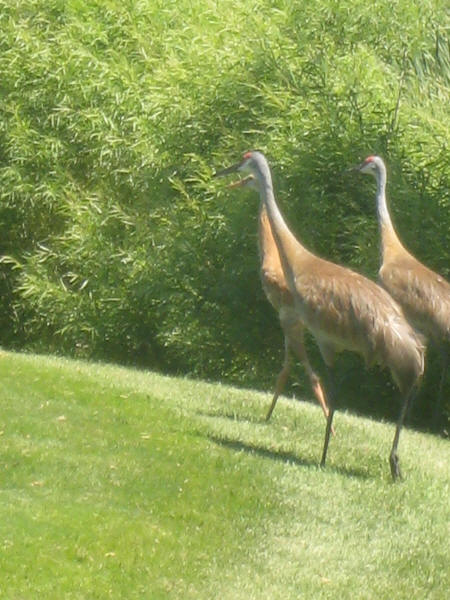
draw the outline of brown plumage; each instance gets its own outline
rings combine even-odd
[[[350,270],[315,256],[298,241],[287,226],[279,210],[274,197],[270,170],[265,157],[259,152],[253,151],[245,154],[241,162],[220,173],[225,174],[235,171],[249,171],[258,181],[262,200],[266,208],[272,231],[277,246],[288,288],[292,295],[298,316],[316,339],[325,362],[331,374],[336,353],[342,350],[349,350],[360,353],[369,365],[375,363],[388,367],[404,398],[390,454],[391,473],[394,479],[400,477],[400,471],[397,451],[400,433],[408,405],[414,390],[423,372],[424,352],[420,338],[405,319],[400,308],[387,292],[368,279]],[[335,406],[334,390],[330,389],[328,397],[330,403],[321,464],[325,463]]]
[[[450,284],[440,275],[428,268],[411,255],[401,243],[393,226],[387,204],[385,189],[387,180],[385,164],[379,156],[370,156],[357,168],[360,172],[371,174],[376,178],[377,184],[376,201],[381,237],[381,254],[382,258],[379,275],[382,285],[401,306],[406,316],[412,325],[441,349],[443,361],[441,378],[435,412],[437,418],[441,401],[445,376],[447,360],[444,344],[450,342]]]
[[[285,349],[283,367],[278,375],[272,401],[265,420],[269,420],[279,397],[285,386],[290,373],[292,362],[290,355],[294,354],[306,370],[314,394],[327,419],[329,413],[322,386],[319,378],[312,368],[308,358],[304,342],[304,325],[299,319],[294,306],[294,300],[288,288],[278,251],[271,229],[265,205],[262,201],[260,204],[258,225],[260,258],[261,264],[260,271],[262,286],[266,296],[278,314],[284,335],[284,343]],[[229,185],[233,188],[247,186],[258,189],[258,185],[254,177],[250,175]]]

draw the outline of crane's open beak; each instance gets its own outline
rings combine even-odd
[[[234,188],[243,187],[253,182],[255,177],[251,174],[239,180],[233,182],[228,185],[227,188],[234,189]]]
[[[346,172],[357,172],[361,171],[364,166],[366,165],[366,161],[364,161],[357,165],[355,165],[347,169]]]
[[[213,176],[214,178],[221,177],[228,175],[237,171],[238,171],[242,164],[242,162],[239,162],[229,167],[222,170],[216,172]]]

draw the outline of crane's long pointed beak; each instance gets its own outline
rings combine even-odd
[[[364,161],[356,165],[355,165],[347,169],[345,172],[359,172],[363,168],[366,163],[366,161]]]
[[[229,167],[222,170],[216,172],[213,176],[214,178],[226,176],[227,175],[233,173],[237,171],[241,165],[241,161]]]

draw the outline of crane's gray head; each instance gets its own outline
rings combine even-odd
[[[267,161],[263,154],[259,150],[255,150],[244,153],[242,160],[229,167],[215,173],[213,177],[222,177],[235,172],[241,172],[248,173],[253,176],[253,179],[265,169],[263,168],[268,168]],[[253,183],[250,179],[242,185],[250,184],[254,184],[254,180]]]
[[[384,163],[381,157],[373,155],[371,155],[364,160],[360,165],[354,168],[354,170],[358,171],[365,174],[370,174],[376,177],[382,172],[385,171]]]

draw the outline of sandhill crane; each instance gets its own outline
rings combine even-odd
[[[417,330],[422,333],[440,349],[442,360],[442,369],[434,420],[437,421],[441,403],[448,358],[445,343],[450,341],[450,284],[441,276],[429,269],[408,252],[400,241],[393,226],[388,207],[385,193],[387,178],[385,164],[380,156],[369,156],[362,164],[354,168],[362,173],[374,175],[377,183],[376,200],[381,236],[381,251],[382,259],[379,274],[382,285],[401,306],[406,316]]]
[[[275,407],[278,398],[285,386],[291,369],[291,354],[295,354],[307,372],[313,392],[327,419],[329,413],[322,386],[319,378],[312,368],[308,358],[304,342],[304,325],[300,320],[294,306],[294,300],[288,288],[282,267],[277,246],[272,233],[265,205],[262,201],[260,204],[258,224],[260,257],[261,263],[260,272],[263,289],[267,298],[277,312],[284,335],[284,345],[285,349],[283,367],[278,376],[272,401],[265,420],[269,420]],[[230,184],[229,188],[248,187],[258,189],[258,183],[252,174],[248,176]]]
[[[250,172],[258,181],[261,195],[278,249],[284,273],[299,317],[315,338],[330,375],[329,410],[322,455],[321,466],[325,464],[335,407],[335,395],[333,370],[336,352],[347,349],[361,354],[368,365],[377,363],[388,367],[403,397],[403,401],[389,458],[393,480],[401,477],[398,455],[398,446],[401,429],[409,403],[423,372],[424,352],[420,337],[407,322],[399,306],[384,289],[357,273],[316,256],[306,249],[295,237],[287,226],[275,201],[269,165],[261,151],[246,152],[241,161],[218,173],[224,175],[237,171]]]

